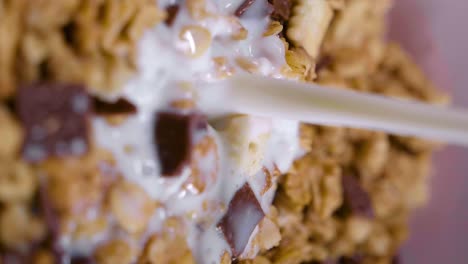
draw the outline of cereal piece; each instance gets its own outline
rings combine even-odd
[[[170,105],[172,105],[170,106],[179,110],[192,110],[195,108],[196,104],[192,99],[180,99],[178,100],[172,101]]]
[[[377,133],[368,140],[363,143],[357,155],[356,160],[356,164],[359,171],[360,176],[364,183],[368,183],[369,181],[373,180],[373,177],[378,177],[382,172],[387,161],[390,146],[389,141],[386,135],[382,133]]]
[[[98,264],[124,264],[133,263],[136,258],[136,250],[133,246],[128,244],[125,240],[113,240],[101,245],[95,250],[94,254],[94,258]]]
[[[387,255],[390,249],[392,243],[391,238],[387,232],[382,225],[377,225],[379,226],[374,226],[374,228],[369,238],[364,245],[367,251],[371,254],[375,256],[382,256],[382,257]]]
[[[235,70],[233,67],[228,64],[228,61],[226,57],[214,57],[213,60],[214,66],[216,70],[217,77],[220,79],[224,79],[234,74]]]
[[[207,188],[211,187],[216,181],[217,176],[219,172],[219,155],[217,146],[214,138],[207,135],[195,145],[193,151],[192,155],[191,168],[191,175],[184,184],[187,189],[193,193],[198,194],[203,192]]]
[[[272,9],[271,17],[272,19],[277,20],[283,22],[288,20],[290,16],[291,9],[293,2],[292,0],[268,0],[271,5],[273,10]]]
[[[179,174],[191,161],[195,134],[205,132],[208,125],[204,116],[194,113],[187,115],[183,115],[167,112],[162,112],[157,114],[155,126],[155,142],[158,155],[161,165],[161,172],[163,176],[174,176]]]
[[[55,262],[55,258],[51,251],[41,249],[37,252],[34,253],[32,264],[54,264]]]
[[[89,209],[94,207],[101,203],[104,194],[103,190],[109,187],[111,181],[113,181],[116,175],[113,157],[107,152],[93,149],[88,155],[80,158],[54,159],[49,159],[40,166],[39,171],[43,174],[47,176],[45,180],[48,188],[45,191],[53,209],[58,211],[61,214],[81,215]]]
[[[265,215],[256,197],[248,183],[247,183],[238,190],[230,202],[228,209],[226,213],[217,225],[224,235],[231,248],[233,258],[239,257],[243,252],[253,231],[259,222],[263,219]]]
[[[61,223],[65,226],[68,226],[68,224],[74,226],[71,235],[74,241],[91,239],[104,232],[107,227],[108,229],[108,223],[106,217],[101,215],[93,217],[81,217],[79,216],[71,219],[67,219]]]
[[[350,217],[350,218],[346,220],[345,227],[345,236],[349,239],[354,243],[359,244],[365,241],[368,237],[371,232],[372,228],[372,224],[370,220],[362,217]]]
[[[327,0],[331,7],[336,10],[340,10],[344,8],[345,4],[345,1],[347,0]]]
[[[225,251],[222,256],[221,259],[220,264],[231,264],[232,262],[231,258],[228,252],[226,251]]]
[[[369,195],[361,186],[359,182],[355,177],[347,175],[342,175],[342,183],[344,202],[345,206],[352,214],[370,218],[374,217],[374,214],[371,199]]]
[[[185,41],[188,47],[187,54],[193,58],[198,58],[205,54],[211,44],[211,32],[207,29],[201,26],[193,25],[189,25],[191,26],[186,26],[182,28],[179,34],[179,38],[183,41]]]
[[[340,184],[341,171],[337,165],[331,161],[323,161],[323,164],[312,156],[308,155],[294,163],[292,168],[286,176],[284,184],[286,194],[292,202],[296,204],[298,210],[309,204],[316,213],[323,218],[329,217],[342,203],[342,192]]]
[[[30,212],[26,206],[21,204],[8,204],[0,212],[0,242],[7,247],[13,249],[18,249],[30,243],[39,241],[44,238],[46,232],[44,223]]]
[[[200,20],[209,16],[209,13],[206,8],[206,0],[187,0],[186,2],[187,8],[191,17],[196,20]]]
[[[248,34],[248,32],[246,28],[242,25],[238,19],[231,19],[232,29],[231,38],[234,40],[241,41],[239,40],[244,40],[247,38]]]
[[[129,101],[124,98],[120,98],[113,102],[110,102],[104,101],[94,96],[93,101],[94,109],[94,113],[98,115],[125,115],[134,114],[138,111],[137,110],[136,106]]]
[[[320,47],[328,26],[332,18],[332,11],[326,0],[300,0],[297,5],[293,8],[292,16],[289,22],[287,33],[287,35],[291,42],[297,46],[304,48],[309,55],[313,58],[317,58]]]
[[[258,64],[251,60],[245,57],[236,57],[236,59],[235,60],[237,65],[241,68],[250,73],[254,73],[259,71],[259,67]]]
[[[313,65],[313,61],[311,58],[304,49],[300,48],[294,48],[286,51],[286,61],[291,68],[291,69],[299,78],[303,80],[307,78],[311,73],[311,72]]]
[[[26,202],[32,198],[35,192],[37,185],[36,176],[33,172],[29,166],[20,161],[4,160],[0,158],[0,202]]]
[[[170,27],[171,26],[172,26],[177,17],[178,13],[180,9],[180,6],[177,4],[173,4],[166,7],[167,16],[165,22],[166,25]]]
[[[88,152],[89,138],[88,132],[89,126],[88,120],[91,109],[90,101],[84,87],[80,85],[54,84],[37,84],[21,87],[18,92],[16,105],[19,117],[26,132],[23,148],[23,158],[28,161],[37,162],[45,159],[50,156],[60,157],[73,156],[80,156]]]
[[[280,22],[276,21],[271,21],[263,35],[265,37],[275,35],[277,35],[281,33],[283,29],[283,26]]]
[[[8,98],[13,94],[16,88],[18,76],[14,73],[16,72],[15,63],[17,59],[17,55],[16,51],[21,40],[22,32],[19,26],[22,20],[22,11],[27,1],[2,1],[0,8],[0,34],[1,38],[0,47],[0,100]]]
[[[279,228],[274,222],[267,217],[265,217],[260,221],[259,226],[259,231],[256,237],[255,238],[254,243],[257,243],[260,247],[261,250],[267,250],[279,245],[280,239],[281,241],[281,236]]]
[[[22,137],[22,131],[17,121],[13,117],[9,111],[2,105],[0,105],[0,138],[2,139],[0,142],[0,159],[8,157],[14,157],[19,151],[21,143]]]
[[[173,218],[169,218],[165,223],[162,233],[152,235],[146,243],[144,250],[138,261],[139,264],[195,264],[195,260],[185,238],[185,229],[180,219]]]
[[[270,170],[264,166],[262,168],[263,173],[265,176],[265,183],[262,189],[260,194],[263,195],[270,190],[273,186],[273,175],[274,177],[273,173],[270,172]],[[275,176],[277,176],[276,174]]]
[[[8,34],[9,38],[2,38],[0,62],[0,98],[11,96],[18,85],[39,81],[73,81],[86,83],[88,87],[98,93],[104,93],[120,88],[134,69],[136,45],[144,30],[165,19],[164,12],[158,9],[158,5],[153,1],[119,1],[107,0],[97,1],[87,0],[47,1],[43,2],[18,0],[6,3],[4,7],[0,9],[2,20],[0,24],[0,35]]]
[[[153,213],[156,205],[145,191],[140,187],[138,185],[123,181],[118,181],[112,188],[109,195],[111,209],[119,224],[125,230],[130,233],[139,233],[145,230],[149,220]]]
[[[241,4],[236,10],[235,12],[235,16],[241,17],[249,8],[255,1],[256,0],[244,0]]]

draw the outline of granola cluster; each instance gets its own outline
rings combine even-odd
[[[0,100],[9,99],[16,93],[15,108],[25,110],[15,114],[10,102],[0,104],[0,212],[0,264],[21,263],[52,264],[65,258],[64,249],[77,249],[80,256],[71,258],[68,263],[131,264],[195,264],[197,252],[190,249],[197,245],[188,245],[185,221],[197,217],[197,211],[181,216],[167,216],[167,205],[154,200],[143,187],[125,178],[117,168],[116,158],[109,152],[100,148],[93,137],[86,138],[85,153],[81,144],[71,144],[64,149],[63,142],[83,137],[73,124],[80,124],[87,129],[89,115],[101,115],[110,120],[116,116],[134,114],[139,110],[124,98],[113,105],[95,98],[80,100],[83,90],[61,89],[61,83],[53,93],[67,106],[47,102],[50,85],[42,89],[32,84],[28,93],[16,92],[18,86],[41,80],[85,83],[94,94],[107,93],[118,88],[134,69],[136,43],[145,28],[163,20],[170,26],[176,22],[179,6],[170,6],[165,12],[158,9],[153,0],[76,0],[56,1],[0,0]],[[267,264],[336,263],[389,264],[398,263],[398,251],[408,232],[407,222],[412,210],[423,205],[427,199],[431,152],[438,145],[423,140],[358,129],[301,124],[300,143],[306,154],[294,162],[288,173],[281,175],[277,168],[270,171],[261,164],[268,135],[260,134],[256,145],[248,141],[242,128],[257,120],[243,116],[233,116],[226,124],[212,125],[238,149],[227,149],[239,158],[237,165],[245,168],[244,174],[262,171],[266,178],[262,195],[278,185],[273,206],[265,213],[249,184],[243,185],[228,204],[204,201],[202,211],[226,213],[216,226],[227,239],[232,251],[223,253],[220,263]],[[385,16],[391,0],[270,0],[272,21],[262,36],[280,35],[286,47],[284,76],[334,87],[441,104],[449,100],[437,91],[423,73],[398,46],[384,42]],[[190,165],[193,175],[181,185],[187,193],[202,193],[214,185],[218,170],[218,152],[214,138],[206,135],[207,122],[197,115],[181,115],[170,112],[158,115],[155,137],[161,142],[159,152],[170,154],[160,159],[166,159],[165,177],[172,177]],[[214,40],[209,30],[200,25],[187,25],[180,31],[179,39],[191,43],[186,55],[192,58],[203,57]],[[260,72],[259,64],[250,58],[236,57],[234,66],[224,57],[212,58],[219,79],[232,75],[237,67],[248,72]],[[25,162],[24,138],[29,137],[48,152],[34,163]],[[187,0],[188,13],[196,22],[211,16],[204,0]],[[237,30],[229,33],[229,38],[238,41],[246,39],[248,32],[235,18],[228,23],[238,24]],[[186,111],[195,108],[195,102],[185,99],[172,102],[172,108]],[[235,12],[236,16],[244,16],[254,1],[246,1]],[[215,220],[208,217],[199,221],[196,228],[202,231]],[[57,125],[71,124],[70,134],[58,134]],[[246,248],[249,237],[238,238],[241,228],[255,234]],[[207,163],[202,167],[191,159],[191,154]],[[167,217],[159,228],[153,225],[160,216]],[[202,132],[203,138],[194,139],[194,131]],[[252,216],[244,222],[245,207]],[[244,254],[249,260],[231,260]],[[38,128],[47,130],[48,136],[43,136]],[[35,95],[25,102],[21,97]],[[133,153],[131,145],[124,152]],[[52,114],[57,118],[45,118]],[[244,226],[239,227],[240,218]]]
[[[0,5],[0,35],[2,40],[0,44],[0,99],[7,98],[14,94],[17,86],[41,80],[60,81],[84,83],[97,93],[105,93],[119,88],[135,68],[135,60],[136,42],[141,37],[143,30],[162,20],[166,14],[156,7],[154,0],[126,0],[122,1],[104,0],[66,0],[60,1],[40,0],[36,1],[20,0],[1,0]]]
[[[418,139],[343,127],[327,127],[303,124],[301,130],[301,143],[307,154],[295,162],[290,171],[281,178],[274,204],[278,212],[275,221],[280,226],[281,240],[279,246],[265,252],[253,260],[248,260],[241,262],[246,264],[353,263],[385,264],[398,263],[398,250],[408,234],[408,220],[412,210],[425,204],[428,197],[428,178],[430,170],[431,154],[437,144]],[[437,104],[447,104],[448,97],[437,91],[426,77],[396,43],[387,44],[384,39],[385,25],[385,14],[391,1],[350,1],[327,1],[334,12],[319,54],[316,65],[317,83],[332,87],[354,90],[413,100],[419,100]],[[292,34],[290,38],[294,46],[308,42],[297,43]],[[300,60],[294,59],[295,64]]]

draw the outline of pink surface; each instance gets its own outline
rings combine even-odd
[[[399,41],[414,57],[440,87],[450,92],[454,100],[455,105],[468,108],[468,79],[468,51],[464,48],[468,47],[468,24],[464,21],[468,20],[468,1],[462,0],[395,0],[397,4],[391,15],[391,23],[390,38]],[[436,155],[436,166],[432,181],[432,197],[429,206],[416,213],[413,219],[410,239],[403,249],[403,263],[416,264],[468,263],[468,149],[448,147]]]

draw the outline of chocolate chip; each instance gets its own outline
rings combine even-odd
[[[239,6],[235,12],[235,15],[238,17],[242,16],[249,8],[255,1],[256,0],[244,0],[244,2]]]
[[[22,155],[25,160],[32,162],[37,162],[45,159],[49,157],[81,156],[87,152],[89,143],[89,114],[92,108],[89,97],[84,86],[71,84],[53,84],[41,83],[21,87],[19,88],[16,100],[17,113],[25,131],[25,136],[22,149]]]
[[[123,98],[119,98],[117,101],[113,102],[107,102],[102,100],[98,98],[93,98],[94,108],[94,113],[98,115],[102,115],[125,114],[134,114],[138,111],[137,110],[136,106],[129,101]]]
[[[165,24],[168,26],[172,26],[177,16],[180,9],[180,6],[176,4],[172,4],[174,5],[169,5],[166,9],[167,15],[167,19],[166,17]]]
[[[344,202],[344,206],[346,210],[353,214],[358,215],[369,218],[373,218],[374,214],[370,196],[362,187],[359,182],[355,177],[348,175],[342,175],[342,183]]]
[[[248,183],[246,183],[236,192],[229,205],[227,212],[220,221],[217,226],[223,233],[232,250],[233,259],[239,257],[243,252],[253,231],[259,222],[263,219],[265,215],[256,197]]]
[[[161,171],[163,176],[174,176],[181,173],[183,168],[190,163],[195,134],[201,131],[206,131],[207,127],[207,122],[205,116],[195,113],[185,115],[169,112],[162,112],[157,114],[155,126],[155,140],[157,151],[161,166]]]
[[[270,15],[273,20],[277,20],[283,22],[288,20],[291,14],[292,2],[291,0],[268,0],[271,5],[273,10],[272,11],[271,15]]]

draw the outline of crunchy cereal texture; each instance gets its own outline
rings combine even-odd
[[[301,130],[301,146],[309,151],[304,157],[296,161],[289,172],[280,179],[279,189],[274,204],[278,211],[277,221],[282,238],[278,247],[265,251],[255,259],[240,262],[246,264],[269,264],[334,263],[345,256],[352,258],[359,255],[360,261],[351,263],[368,263],[391,264],[408,232],[407,223],[411,210],[424,205],[428,197],[428,181],[431,153],[436,144],[417,139],[342,127],[327,127],[303,124]],[[448,97],[438,92],[427,78],[398,45],[385,43],[383,36],[385,24],[384,17],[391,1],[383,0],[368,1],[360,0],[328,0],[335,13],[321,48],[319,58],[311,63],[317,68],[315,82],[328,86],[428,102],[442,105],[448,102]],[[370,197],[374,213],[373,219],[344,211],[345,199],[340,181],[345,175],[355,177]],[[301,59],[291,59],[291,52],[297,52],[297,43],[290,44],[288,63],[295,72],[301,74],[307,67],[299,67]],[[307,80],[315,78],[314,74],[308,74]]]
[[[1,0],[0,5],[0,35],[2,40],[0,44],[0,99],[11,97],[18,85],[39,80],[45,80],[75,82],[84,82],[97,93],[105,93],[120,87],[134,69],[136,43],[142,34],[144,29],[164,19],[165,14],[157,8],[153,0],[125,0],[121,1],[105,0],[39,0],[35,1],[21,0]]]
[[[101,0],[34,0],[0,0],[0,128],[0,204],[0,263],[6,263],[6,259],[22,259],[24,263],[53,264],[60,252],[54,240],[58,234],[70,236],[71,240],[90,239],[107,232],[117,236],[98,244],[92,256],[95,263],[192,264],[196,262],[186,242],[183,226],[178,218],[167,219],[164,230],[142,238],[142,232],[150,221],[151,213],[163,206],[151,200],[141,188],[124,180],[115,168],[115,161],[109,153],[96,148],[92,142],[87,156],[48,160],[32,167],[19,159],[23,132],[16,117],[4,99],[11,99],[17,85],[35,80],[84,81],[97,93],[108,92],[109,87],[117,87],[134,66],[135,43],[144,28],[163,19],[163,12],[155,8],[152,0],[127,0],[123,1]],[[281,176],[275,202],[268,216],[261,221],[258,235],[253,240],[262,253],[254,259],[235,262],[245,264],[276,264],[331,263],[345,257],[361,260],[348,263],[391,264],[408,232],[407,221],[412,210],[423,205],[427,199],[431,152],[438,145],[423,140],[349,128],[305,125],[301,127],[301,145],[307,152],[304,157],[296,161],[288,173]],[[335,87],[441,104],[447,103],[448,98],[436,90],[422,72],[397,45],[383,42],[384,16],[391,0],[321,0],[319,7],[331,12],[329,24],[312,25],[319,35],[299,36],[300,28],[292,31],[293,40],[287,37],[288,27],[308,22],[308,17],[294,17],[301,14],[298,4],[293,6],[292,19],[298,23],[272,22],[264,35],[281,34],[287,49],[285,76]],[[344,195],[343,177],[353,177],[359,188],[371,201],[373,217],[357,214],[345,207],[352,195]],[[194,19],[210,15],[203,7],[204,0],[186,0]],[[233,75],[232,70],[225,67],[225,59],[221,57],[215,60],[221,78]],[[242,57],[236,62],[248,71],[255,72],[256,68]],[[232,264],[228,252],[220,260],[222,264]],[[310,0],[294,1],[308,8]],[[233,38],[245,38],[242,28]],[[204,35],[203,29],[189,29]],[[198,43],[202,53],[206,43]],[[178,107],[194,107],[181,102]],[[359,208],[367,205],[357,200]],[[19,251],[31,254],[27,256],[19,255]]]

